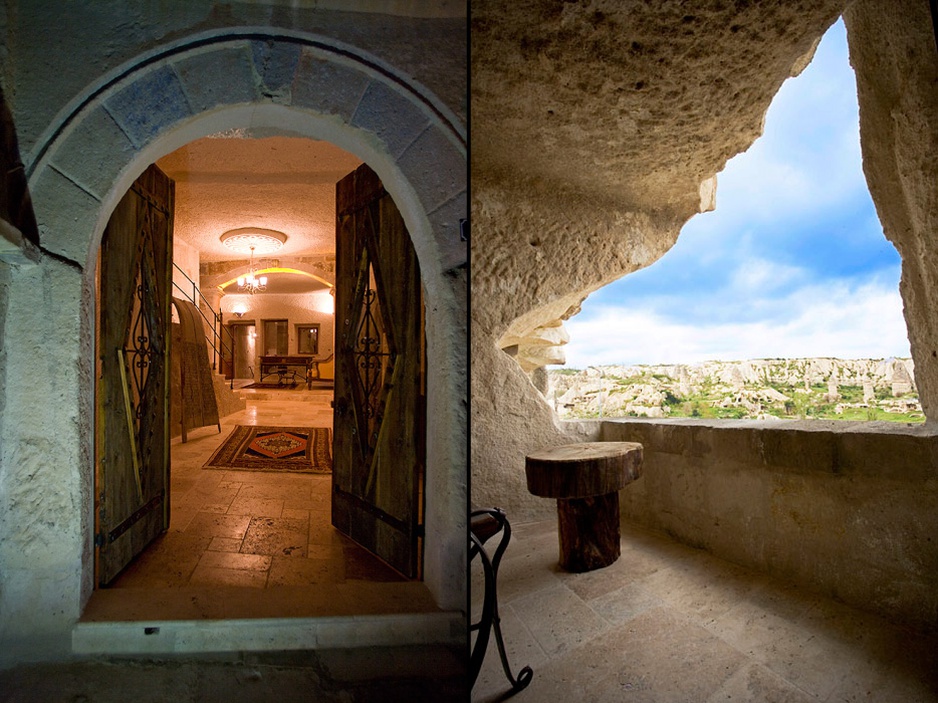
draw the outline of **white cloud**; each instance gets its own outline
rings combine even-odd
[[[799,280],[804,278],[806,272],[802,268],[773,262],[757,257],[751,257],[740,261],[731,278],[732,287],[742,294],[746,294],[755,291],[766,293],[789,287]]]
[[[572,318],[565,324],[572,340],[567,346],[567,365],[576,368],[604,364],[639,363],[691,363],[713,359],[782,358],[829,356],[848,358],[909,356],[909,348],[899,292],[876,281],[856,288],[843,284],[806,286],[774,302],[773,307],[788,311],[788,315],[774,323],[766,322],[710,324],[703,320],[699,325],[671,321],[652,311],[603,307],[587,319]]]

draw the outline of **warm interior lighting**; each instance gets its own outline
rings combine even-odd
[[[239,302],[234,303],[231,307],[231,312],[240,318],[248,311],[247,305],[243,302]]]
[[[251,255],[249,273],[245,276],[239,276],[237,280],[237,285],[240,292],[245,292],[251,294],[262,292],[266,289],[268,279],[266,275],[256,277],[253,255],[254,257],[254,246],[250,247]]]

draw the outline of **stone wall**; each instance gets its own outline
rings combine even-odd
[[[602,441],[635,441],[643,444],[644,476],[619,492],[623,520],[638,523],[733,562],[768,573],[864,609],[872,610],[916,626],[938,627],[938,484],[938,437],[923,427],[897,427],[884,423],[807,422],[789,421],[768,425],[754,421],[698,421],[688,420],[609,420],[602,422]]]

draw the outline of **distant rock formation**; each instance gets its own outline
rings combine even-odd
[[[690,365],[611,365],[580,370],[556,369],[549,370],[546,396],[561,417],[628,416],[660,417],[683,416],[750,418],[764,419],[794,417],[918,420],[921,411],[914,382],[913,360],[907,358],[867,359],[803,358],[799,359],[761,359],[729,362],[713,361]]]

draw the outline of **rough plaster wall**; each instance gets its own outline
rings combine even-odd
[[[193,297],[192,284],[184,277],[187,276],[198,287],[200,286],[199,271],[200,258],[199,251],[180,238],[176,237],[173,242],[173,263],[181,269],[183,273],[173,268],[173,279],[174,287],[172,293],[173,297],[185,297],[189,298]],[[182,293],[180,289],[186,293]]]
[[[461,584],[461,590],[446,607],[464,609],[468,601],[467,578],[466,525],[460,530],[441,529],[453,521],[449,511],[455,508],[464,514],[468,501],[468,461],[469,423],[468,410],[469,388],[468,337],[466,328],[444,324],[444,320],[451,315],[456,319],[466,321],[469,316],[468,280],[466,266],[449,269],[445,277],[447,288],[444,294],[431,297],[424,291],[427,355],[430,366],[427,370],[427,416],[444,427],[465,428],[463,442],[452,441],[451,437],[439,432],[428,432],[426,454],[429,460],[457,468],[449,473],[434,470],[428,464],[425,476],[425,532],[435,531],[441,539],[424,541],[424,564],[434,566],[444,583]],[[446,359],[446,368],[434,368],[433,359]]]
[[[895,244],[902,258],[902,277],[900,285],[915,367],[915,380],[929,425],[938,426],[938,319],[935,315],[938,304],[938,162],[935,157],[938,152],[938,52],[927,2],[900,0],[886,3],[867,0],[857,0],[845,14],[851,62],[857,73],[863,167],[886,237]]]
[[[81,273],[74,267],[46,258],[41,265],[12,269],[4,337],[17,341],[5,347],[5,408],[16,407],[16,413],[4,412],[0,453],[0,561],[3,567],[0,600],[0,639],[4,640],[0,662],[11,656],[29,656],[35,652],[16,651],[17,647],[63,646],[61,640],[43,642],[43,635],[61,629],[61,620],[78,618],[81,594],[87,589],[81,562],[88,550],[83,533],[88,524],[88,495],[83,493],[89,461],[90,415],[87,401],[79,395],[90,386],[90,368],[80,357],[89,351],[86,343],[65,347],[49,343],[56,338],[80,339],[89,332],[86,323],[87,311],[80,311],[73,301],[81,300],[84,283]]]
[[[331,302],[331,296],[327,293],[311,293],[298,295],[238,295],[224,296],[220,304],[226,320],[236,319],[230,312],[232,305],[238,301],[245,302],[249,309],[241,319],[255,321],[257,337],[256,342],[257,355],[252,362],[255,374],[255,380],[259,380],[259,356],[266,353],[264,347],[263,320],[287,319],[288,323],[288,354],[297,354],[297,343],[296,324],[320,323],[319,356],[326,356],[334,353],[334,315],[323,311],[324,305]]]
[[[524,454],[535,448],[563,443],[587,436],[558,428],[552,411],[520,368],[500,349],[532,338],[538,328],[573,314],[591,291],[656,260],[674,244],[681,226],[695,213],[712,207],[713,177],[730,157],[746,149],[761,132],[765,112],[783,80],[803,69],[822,35],[842,10],[844,1],[773,3],[605,2],[563,3],[478,1],[472,5],[472,178],[473,186],[472,291],[472,502],[509,508],[517,519],[546,516],[553,508],[527,494],[523,476]]]
[[[768,425],[751,421],[712,422],[685,419],[669,421],[615,420],[602,423],[604,441],[639,441],[644,447],[644,476],[619,492],[623,518],[669,534],[679,540],[745,566],[778,575],[835,598],[917,626],[938,627],[938,540],[938,516],[934,509],[938,496],[938,443],[927,428],[886,423],[805,422],[785,421]]]

